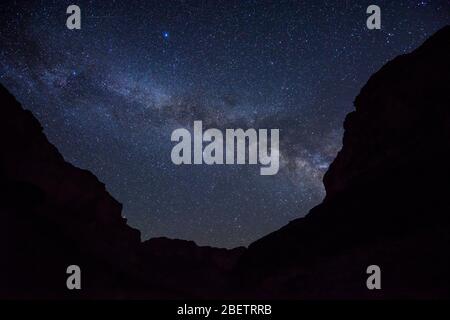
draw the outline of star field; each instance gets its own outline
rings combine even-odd
[[[352,110],[352,102],[371,74],[395,56],[411,51],[433,33],[450,22],[450,1],[442,1],[211,1],[3,1],[0,16],[0,80],[41,122],[47,135],[69,162],[92,171],[124,206],[123,213],[131,225],[141,230],[143,239],[158,236],[195,240],[198,244],[225,247],[245,245],[305,214],[325,197],[321,178],[340,148],[344,116]],[[275,176],[259,176],[259,166],[176,166],[170,161],[171,131],[181,127],[192,128],[193,120],[202,120],[205,128],[280,128],[281,171]],[[67,30],[66,25],[66,7],[77,3],[82,13],[81,30]],[[371,4],[380,5],[382,12],[382,30],[368,30],[366,8]]]

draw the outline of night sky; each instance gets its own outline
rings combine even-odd
[[[322,176],[340,148],[344,116],[352,110],[353,100],[372,73],[395,56],[411,51],[437,30],[450,22],[450,1],[109,1],[77,1],[2,1],[0,17],[0,81],[40,120],[50,141],[55,144],[67,160],[79,167],[91,170],[107,187],[110,193],[124,205],[123,214],[132,226],[141,230],[143,239],[158,236],[194,240],[199,244],[226,247],[245,245],[305,214],[324,197]],[[192,130],[193,120],[202,120],[204,128],[280,128],[280,172],[273,176],[260,176],[259,165],[174,165],[169,157],[174,143],[169,139],[173,130],[182,127]],[[382,12],[382,30],[368,30],[366,8],[371,4],[380,5]],[[76,3],[81,9],[81,30],[67,30],[66,7]]]

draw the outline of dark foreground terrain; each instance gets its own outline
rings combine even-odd
[[[0,90],[0,298],[159,298],[215,298],[222,297],[245,298],[450,298],[450,26],[438,32],[412,53],[397,57],[372,76],[355,100],[355,110],[346,117],[343,147],[325,175],[326,198],[305,217],[294,221],[245,248],[229,250],[198,246],[192,242],[159,238],[141,242],[139,232],[129,227],[121,214],[122,205],[109,195],[104,186],[93,174],[67,163],[55,147],[48,142],[39,123],[31,113],[25,110],[3,86]],[[82,291],[69,291],[66,287],[66,268],[73,263],[82,268]],[[366,267],[373,264],[380,265],[382,272],[382,290],[367,290],[366,285]]]

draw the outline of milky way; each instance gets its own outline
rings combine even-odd
[[[366,26],[366,8],[374,1],[56,1],[3,1],[0,22],[0,81],[40,120],[49,139],[72,164],[90,170],[104,182],[111,194],[124,205],[123,213],[131,225],[141,230],[143,239],[160,236],[193,240],[199,244],[229,247],[245,245],[301,216],[323,199],[322,176],[340,148],[344,116],[352,110],[352,102],[370,75],[395,56],[411,51],[437,30],[450,22],[450,1],[375,1],[382,8],[382,30],[368,30]],[[281,171],[275,176],[259,176],[259,166],[175,166],[170,159],[170,132],[179,127],[192,128],[193,120],[202,120],[206,128],[280,128]],[[66,29],[66,6],[76,3],[82,10],[82,30]]]

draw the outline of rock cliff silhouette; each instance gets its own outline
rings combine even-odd
[[[303,297],[422,297],[449,296],[450,282],[447,274],[450,264],[449,243],[450,191],[450,149],[450,25],[434,35],[415,51],[398,57],[388,63],[372,76],[355,100],[355,110],[347,115],[344,124],[343,146],[324,177],[326,196],[324,202],[312,209],[308,215],[253,243],[241,259],[239,270],[254,287],[267,285],[267,290],[258,290],[273,295]],[[383,275],[383,289],[378,292],[370,292],[366,287],[366,267],[372,264],[380,265]]]
[[[324,178],[326,196],[323,202],[301,218],[251,244],[248,249],[238,248],[230,250],[196,246],[194,242],[161,238],[141,242],[139,232],[128,226],[121,214],[122,205],[110,196],[101,182],[91,173],[68,164],[54,146],[48,142],[39,123],[30,112],[25,110],[4,87],[0,87],[0,297],[5,298],[229,298],[450,298],[450,266],[450,26],[440,30],[414,52],[393,59],[371,77],[355,100],[355,110],[345,118],[343,146]],[[83,275],[83,290],[67,291],[65,269],[72,264],[80,265]],[[366,285],[366,268],[374,263],[382,269],[382,290],[367,290]]]
[[[195,246],[194,242],[159,238],[141,242],[139,231],[129,227],[121,214],[122,205],[109,195],[105,187],[91,172],[74,167],[65,161],[56,148],[47,140],[39,123],[30,111],[26,111],[4,87],[0,86],[0,259],[0,298],[159,298],[196,297],[204,295],[220,285],[224,278],[223,274],[230,270],[243,248],[229,250]],[[83,283],[81,291],[69,291],[66,287],[66,267],[74,264],[81,267]]]

